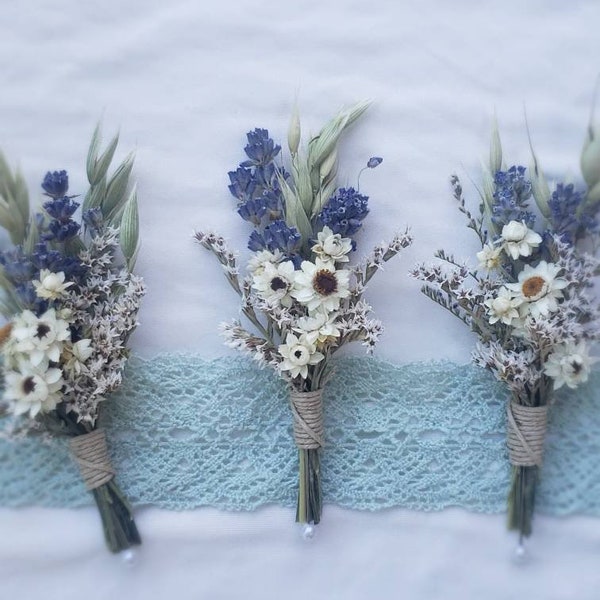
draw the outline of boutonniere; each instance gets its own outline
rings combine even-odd
[[[489,164],[484,172],[478,211],[471,213],[467,205],[458,177],[451,178],[455,201],[481,245],[476,268],[460,261],[441,249],[437,254],[439,264],[418,266],[412,275],[424,282],[423,293],[463,321],[479,337],[473,359],[507,386],[507,441],[512,477],[508,500],[508,528],[519,532],[519,553],[523,553],[523,538],[531,535],[536,491],[542,465],[548,409],[560,388],[576,388],[587,381],[594,358],[590,354],[591,344],[600,337],[600,308],[591,286],[600,272],[600,264],[595,255],[600,243],[598,212],[600,201],[600,138],[591,126],[581,158],[583,178],[581,184],[558,182],[550,186],[533,151],[529,168],[505,165],[497,127],[493,132]]]
[[[115,481],[115,472],[110,460],[104,432],[97,424],[101,406],[120,385],[129,354],[128,341],[137,324],[137,315],[145,284],[133,272],[138,246],[138,213],[136,193],[128,188],[134,158],[130,156],[109,176],[109,169],[118,141],[116,136],[104,152],[100,153],[100,132],[97,128],[92,139],[87,160],[87,175],[90,186],[85,196],[71,195],[66,171],[47,172],[41,185],[45,197],[39,209],[31,211],[26,184],[19,173],[13,174],[4,159],[0,159],[0,224],[10,235],[11,247],[0,253],[0,309],[8,322],[1,331],[4,389],[4,411],[13,417],[12,431],[70,436],[71,451],[78,464],[87,489],[91,491],[99,508],[107,544],[111,551],[118,552],[141,542],[129,504]]]
[[[340,187],[337,182],[337,147],[341,134],[362,115],[368,105],[363,103],[338,114],[301,149],[301,128],[297,111],[292,117],[288,135],[289,161],[282,158],[281,147],[272,140],[266,129],[256,129],[247,134],[246,158],[230,176],[229,190],[236,200],[238,214],[253,228],[247,244],[252,253],[245,273],[240,273],[237,256],[229,250],[223,238],[211,233],[196,233],[196,240],[215,255],[232,287],[240,296],[243,319],[224,324],[222,330],[228,345],[247,353],[260,365],[270,367],[287,382],[294,439],[299,451],[299,482],[296,521],[307,525],[306,536],[321,519],[322,505],[320,454],[327,437],[323,424],[323,392],[333,370],[332,358],[346,344],[359,341],[371,353],[382,331],[382,324],[371,316],[371,307],[364,296],[368,283],[384,264],[412,242],[407,231],[376,248],[360,261],[354,260],[359,250],[358,234],[369,211],[367,196],[356,187]],[[383,161],[373,156],[364,167],[372,170]]]

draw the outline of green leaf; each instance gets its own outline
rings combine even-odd
[[[82,205],[82,214],[93,208],[100,208],[105,199],[107,185],[106,180],[106,175],[95,184],[90,187],[86,195]]]
[[[116,223],[119,214],[127,201],[127,191],[129,183],[129,178],[133,167],[134,159],[134,154],[129,154],[125,160],[119,166],[111,178],[108,184],[105,198],[102,204],[102,211],[105,218],[108,222]]]
[[[39,232],[36,219],[34,218],[30,218],[28,228],[28,232],[23,244],[24,251],[28,254],[33,254],[35,247],[39,240]]]
[[[95,129],[88,153],[87,167],[88,179],[91,185],[98,183],[102,177],[106,176],[117,146],[118,145],[119,135],[115,135],[108,145],[107,149],[98,157],[98,152],[101,139],[101,132],[99,124]]]
[[[139,218],[137,196],[136,190],[134,189],[126,202],[121,219],[119,231],[120,235],[120,243],[129,271],[133,270],[139,249]]]
[[[15,178],[15,200],[23,219],[24,224],[28,222],[30,217],[30,208],[29,197],[26,183],[20,170],[17,170]]]

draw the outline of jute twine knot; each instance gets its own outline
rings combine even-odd
[[[323,446],[323,429],[322,389],[310,392],[300,392],[294,391],[290,392],[290,403],[293,416],[293,429],[295,442],[298,448],[303,449],[316,449]]]
[[[89,433],[77,436],[71,439],[70,444],[71,451],[78,464],[82,478],[88,490],[93,490],[108,482],[113,478],[115,474],[110,461],[108,453],[105,435],[103,429],[98,429]]]
[[[511,401],[507,408],[507,441],[510,463],[515,466],[541,466],[543,461],[543,454],[547,420],[547,406],[530,407]]]

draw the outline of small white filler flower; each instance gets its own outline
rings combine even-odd
[[[254,275],[259,275],[263,273],[266,264],[270,264],[275,265],[281,263],[285,257],[278,248],[274,253],[268,250],[263,250],[253,253],[253,254],[248,263],[248,270]]]
[[[316,334],[316,340],[317,344],[323,344],[329,341],[339,338],[341,334],[340,330],[334,321],[338,317],[337,313],[327,313],[319,311],[310,316],[298,318],[297,325],[294,330],[300,333],[309,334]]]
[[[339,234],[334,234],[329,227],[325,226],[317,235],[317,243],[311,249],[319,258],[325,262],[349,262],[348,254],[352,251],[352,240],[348,238],[344,238]]]
[[[36,294],[40,299],[54,300],[64,295],[67,288],[73,285],[73,282],[69,282],[65,283],[65,275],[63,271],[56,273],[52,272],[47,269],[42,269],[40,272],[39,279],[32,282],[35,288]]]
[[[561,344],[555,347],[549,356],[544,366],[544,373],[553,379],[553,386],[555,390],[561,388],[564,384],[570,388],[575,389],[578,385],[587,381],[591,370],[591,365],[597,360],[590,356],[586,343],[583,340],[576,344],[572,343],[567,343]]]
[[[476,256],[479,261],[479,267],[490,271],[498,268],[501,262],[500,258],[503,248],[500,246],[494,246],[491,242],[484,245],[483,249],[476,254]]]
[[[542,241],[542,237],[534,231],[528,228],[524,222],[515,221],[511,221],[503,227],[501,237],[504,242],[502,247],[513,260],[517,260],[521,256],[526,257],[531,256],[533,249],[538,247]]]
[[[514,325],[514,321],[518,321],[520,316],[518,308],[522,301],[514,296],[509,289],[503,286],[498,291],[497,297],[485,300],[484,303],[488,310],[489,319],[490,325],[499,321],[508,326]]]

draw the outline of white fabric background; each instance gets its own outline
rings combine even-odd
[[[69,169],[72,193],[85,190],[84,159],[95,122],[102,117],[106,136],[121,128],[120,156],[135,148],[143,243],[138,267],[150,286],[134,348],[145,357],[161,351],[189,350],[210,358],[228,355],[215,329],[218,322],[237,315],[237,302],[210,256],[191,242],[192,228],[215,228],[243,250],[248,232],[228,194],[226,173],[241,160],[245,132],[256,126],[266,127],[283,142],[293,101],[297,94],[305,132],[315,132],[339,107],[367,97],[375,100],[372,109],[344,140],[340,158],[342,182],[352,184],[369,155],[383,155],[384,163],[375,171],[362,174],[361,188],[371,196],[371,213],[359,247],[364,249],[410,223],[416,243],[372,285],[369,296],[387,328],[377,355],[396,362],[442,358],[466,362],[474,339],[455,321],[420,295],[405,273],[416,260],[428,260],[439,246],[455,250],[460,257],[472,256],[475,247],[449,195],[448,175],[458,170],[470,198],[477,199],[468,177],[477,178],[480,158],[486,158],[491,118],[496,110],[508,160],[527,164],[529,158],[523,110],[525,104],[538,156],[549,174],[578,173],[579,153],[588,119],[594,81],[600,69],[599,6],[595,1],[476,2],[298,0],[292,3],[270,0],[75,2],[3,3],[0,21],[0,144],[10,160],[19,162],[36,201],[39,182],[47,169]],[[503,517],[475,515],[456,510],[429,515],[399,510],[367,514],[327,507],[317,540],[305,545],[292,525],[292,511],[269,507],[252,514],[228,514],[208,509],[179,514],[143,508],[137,517],[146,543],[132,569],[104,552],[95,511],[0,510],[0,597],[47,598],[368,598],[598,598],[600,521],[587,518],[537,518],[530,566],[516,569],[508,560],[515,540],[503,532]]]

